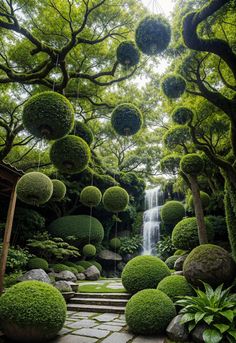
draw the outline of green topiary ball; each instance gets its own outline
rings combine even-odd
[[[175,108],[171,115],[172,117],[172,121],[177,124],[182,125],[184,125],[188,123],[192,120],[193,116],[193,111],[186,107],[178,107],[176,108]]]
[[[140,55],[139,51],[136,46],[134,42],[130,41],[123,41],[125,42],[121,42],[117,49],[117,53],[116,51],[117,57],[117,61],[122,65],[128,68],[136,65],[139,63]]]
[[[195,286],[202,286],[201,280],[202,281],[209,284],[213,287],[217,287],[219,285],[223,283],[228,284],[234,279],[236,271],[236,266],[230,254],[224,249],[222,247],[211,244],[203,244],[193,249],[187,257],[184,263],[183,268],[184,275],[188,281]]]
[[[87,261],[80,261],[75,263],[77,264],[75,265],[83,267],[84,269],[85,270],[93,265],[91,262]]]
[[[130,293],[135,293],[143,289],[152,288],[156,288],[158,283],[166,276],[170,275],[170,270],[162,260],[154,256],[137,256],[129,261],[124,268],[122,272],[121,279],[122,277],[122,283],[126,290]]]
[[[200,191],[200,196],[203,209],[206,209],[209,205],[210,201],[210,197],[209,196],[206,192]],[[189,206],[193,209],[194,209],[193,196],[191,195],[189,199]]]
[[[126,190],[118,186],[108,188],[104,193],[103,196],[103,204],[106,210],[112,212],[120,212],[125,210],[129,202],[129,196]]]
[[[85,123],[77,121],[75,121],[74,127],[71,132],[70,134],[73,135],[78,136],[84,140],[89,146],[92,144],[93,140],[93,134],[91,130]]]
[[[38,206],[43,204],[47,202],[51,198],[53,191],[53,186],[52,182],[49,177],[42,173],[38,172],[29,172],[21,177],[18,181],[16,186],[16,190],[17,196],[22,202],[32,205]]]
[[[181,275],[172,275],[166,277],[160,281],[157,287],[157,289],[163,292],[168,296],[170,297],[172,301],[176,301],[178,296],[192,296],[194,295],[194,291],[193,289],[187,281],[185,277]]]
[[[6,290],[6,291],[0,298],[0,313],[1,329],[7,337],[15,341],[22,342],[43,342],[52,339],[62,328],[66,318],[66,304],[64,298],[56,288],[46,283],[38,281],[25,281],[17,284]]]
[[[85,269],[83,266],[79,265],[76,264],[76,268],[78,273],[82,273],[86,270]]]
[[[194,248],[195,247],[200,244],[199,243],[198,230],[197,221],[195,217],[190,217],[192,218],[186,218],[177,223],[173,230],[172,235],[172,241],[174,245],[177,249],[189,250]],[[210,223],[205,219],[206,228],[207,232],[208,240],[212,241],[214,237],[214,230]]]
[[[51,266],[55,273],[58,273],[64,271],[70,271],[70,269],[71,267],[65,264],[61,263],[56,263],[58,264],[54,264]]]
[[[52,179],[53,187],[53,191],[52,195],[51,200],[56,201],[61,201],[65,196],[66,192],[66,188],[65,184],[61,181],[56,179]]]
[[[33,257],[28,260],[28,269],[42,269],[46,271],[47,271],[49,266],[48,267],[48,263],[45,259],[37,257]]]
[[[136,334],[149,335],[160,334],[164,334],[167,327],[171,320],[175,317],[176,313],[175,307],[172,301],[166,294],[159,290],[155,289],[146,289],[140,291],[132,297],[127,303],[125,313],[126,321],[131,331]]]
[[[63,265],[67,266],[71,268],[71,267],[76,269],[76,272],[78,272],[77,269],[78,266],[74,263],[69,261],[63,261]]]
[[[176,201],[172,200],[174,201],[169,201],[164,204],[161,209],[161,213],[160,213],[162,221],[167,225],[171,225],[173,226],[177,224],[185,215],[185,209],[182,203],[178,201]]]
[[[191,176],[196,176],[201,173],[204,167],[204,163],[200,155],[194,153],[192,154],[188,154],[182,157],[181,161],[180,162],[180,167],[182,171],[186,174],[193,175]]]
[[[118,105],[114,110],[112,113],[111,122],[112,126],[118,135],[127,136],[133,135],[139,131],[142,125],[143,121],[142,115],[140,111],[137,107],[133,105],[128,103],[123,103],[125,104]]]
[[[33,96],[26,102],[23,109],[23,113],[22,118],[24,127],[33,135],[39,138],[46,138],[50,140],[53,139],[53,140],[61,138],[70,132],[73,125],[74,119],[74,110],[71,104],[67,99],[67,98],[60,94],[52,91],[47,91]]]
[[[98,206],[101,201],[102,197],[102,193],[101,192],[97,187],[93,186],[88,186],[84,188],[83,189],[80,194],[80,201],[83,205],[91,207],[95,207]]]
[[[163,93],[169,98],[174,99],[179,98],[184,92],[186,88],[186,83],[183,77],[179,75],[175,74],[170,74],[172,75],[168,75],[163,78],[162,81],[161,85]],[[181,124],[183,123],[178,123]]]
[[[171,30],[170,26],[168,22],[164,17],[160,16],[147,16],[140,22],[137,28],[135,33],[135,37],[136,43],[138,47],[144,54],[149,55],[154,55],[158,54],[162,52],[167,48],[171,38]]]
[[[54,142],[50,150],[50,158],[53,164],[63,173],[73,174],[82,172],[88,165],[90,158],[90,151],[89,147],[85,141],[81,138],[73,135],[69,135],[65,137]]]
[[[180,256],[174,255],[169,257],[165,260],[165,264],[169,267],[167,268],[174,269],[174,265],[176,261]]]
[[[90,244],[86,244],[83,248],[83,255],[86,257],[94,257],[96,254],[96,247],[94,245]]]
[[[121,240],[118,238],[112,238],[109,243],[110,246],[112,250],[118,250],[121,246]]]

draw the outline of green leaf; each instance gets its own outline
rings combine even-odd
[[[221,342],[223,336],[222,335],[218,330],[214,329],[206,329],[203,334],[203,338],[205,343],[217,343]]]
[[[236,340],[236,330],[229,330],[227,333],[230,335]]]
[[[203,319],[203,317],[207,314],[203,312],[196,312],[195,316],[194,320],[195,318],[195,322],[196,324]]]
[[[184,324],[195,319],[195,314],[193,313],[186,313],[186,315],[185,313],[181,319],[180,323],[183,324]]]
[[[228,311],[223,311],[219,312],[219,313],[231,322],[233,322],[234,316],[234,312],[231,310],[226,310]]]
[[[210,325],[214,319],[214,315],[209,315],[205,317],[204,320],[208,325]]]
[[[230,326],[225,324],[213,324],[215,328],[216,327],[220,332],[220,333],[224,333],[226,331],[230,328]]]
[[[188,325],[188,329],[189,333],[195,328],[196,324],[195,322],[190,322]]]

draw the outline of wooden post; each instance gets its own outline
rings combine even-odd
[[[3,286],[4,274],[5,274],[8,251],[10,243],[11,234],[14,215],[16,203],[16,183],[12,186],[12,190],[8,210],[6,224],[5,228],[3,244],[1,257],[0,266],[0,295],[2,294],[3,290]]]

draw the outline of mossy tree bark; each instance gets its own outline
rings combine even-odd
[[[228,231],[228,235],[231,247],[232,252],[232,256],[235,262],[236,262],[236,187],[229,181],[231,180],[226,177],[225,178],[225,196],[224,200],[225,204],[225,210],[227,226]]]

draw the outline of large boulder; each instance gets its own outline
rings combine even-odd
[[[93,281],[98,280],[100,276],[100,272],[97,267],[93,266],[92,266],[88,268],[87,268],[84,273],[87,280],[91,280]]]
[[[98,254],[99,261],[100,260],[102,265],[105,266],[114,265],[114,263],[118,263],[118,262],[122,261],[122,256],[109,250],[105,250],[107,249],[103,250]]]
[[[44,282],[50,284],[51,284],[51,281],[49,277],[46,272],[42,269],[33,269],[27,272],[22,276],[18,278],[18,281],[25,281],[34,280]]]
[[[180,323],[182,316],[183,315],[176,315],[178,316],[174,317],[167,327],[166,332],[168,337],[171,341],[184,342],[188,341],[188,332],[187,327],[183,324]]]
[[[57,281],[62,280],[76,282],[77,280],[77,279],[74,273],[73,273],[69,271],[63,271],[59,273],[56,273],[55,276],[55,280]]]
[[[63,292],[72,292],[72,289],[70,285],[67,281],[61,280],[60,281],[56,281],[54,286],[62,293]]]
[[[78,273],[77,275],[76,273],[77,280],[85,280],[85,276],[84,273]]]
[[[177,258],[177,259],[174,264],[174,269],[177,271],[181,271],[183,270],[183,266],[184,262],[186,259],[188,255],[189,254],[184,254],[186,255],[183,255]]]

